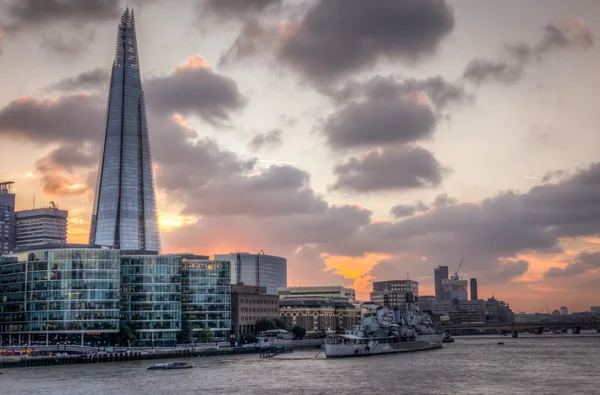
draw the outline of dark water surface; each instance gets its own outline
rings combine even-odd
[[[473,337],[461,338],[440,350],[360,358],[335,359],[313,358],[319,350],[299,351],[269,359],[260,359],[257,354],[190,359],[197,368],[171,371],[149,371],[145,369],[155,361],[139,361],[86,365],[67,365],[47,367],[4,369],[0,381],[0,394],[90,395],[95,394],[362,394],[552,394],[600,394],[600,335],[585,335],[529,335],[514,339],[507,337]],[[497,345],[497,341],[504,341],[505,345]]]

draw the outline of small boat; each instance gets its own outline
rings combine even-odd
[[[504,345],[504,342],[497,342],[497,345]]]
[[[161,370],[182,369],[186,369],[195,367],[190,363],[188,362],[167,362],[165,363],[156,363],[152,365],[154,366],[149,367],[148,370]]]

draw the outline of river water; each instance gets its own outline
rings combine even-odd
[[[340,359],[325,359],[321,354],[315,359],[318,350],[305,350],[261,360],[257,354],[196,358],[190,359],[197,368],[193,369],[165,371],[149,371],[145,369],[155,361],[137,361],[101,364],[5,369],[0,377],[0,394],[59,394],[63,395],[122,394],[262,394],[514,394],[600,394],[600,335],[522,335],[518,339],[496,336],[462,337],[440,350],[402,354]]]

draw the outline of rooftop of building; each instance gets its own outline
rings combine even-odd
[[[30,217],[41,216],[64,217],[64,218],[68,217],[68,211],[56,208],[56,209],[49,207],[42,207],[40,208],[35,208],[23,210],[16,211],[15,214],[18,217]]]
[[[284,300],[280,300],[280,307],[287,307],[294,308],[292,307],[307,308],[337,308],[356,309],[356,306],[350,303],[346,302],[330,300],[320,299],[288,299]]]
[[[277,297],[277,295],[267,295],[267,291],[266,287],[262,286],[256,286],[246,285],[242,283],[236,284],[231,284],[231,293],[242,294],[254,294],[272,296]]]
[[[39,245],[18,247],[14,252],[15,253],[31,252],[45,250],[70,249],[112,249],[112,247],[103,246],[86,244],[66,243],[67,244],[57,243],[50,243],[46,244],[41,244]]]
[[[280,287],[279,286],[278,291],[290,290],[290,291],[294,290],[298,291],[299,290],[329,290],[333,289],[340,290],[344,289],[346,290],[350,290],[354,291],[354,289],[353,288],[336,285],[332,285],[328,286],[300,286]]]

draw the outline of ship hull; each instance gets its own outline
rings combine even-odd
[[[408,352],[421,351],[441,348],[444,334],[418,335],[415,341],[398,343],[386,343],[370,342],[367,344],[324,344],[324,352],[327,358],[357,357]]]

